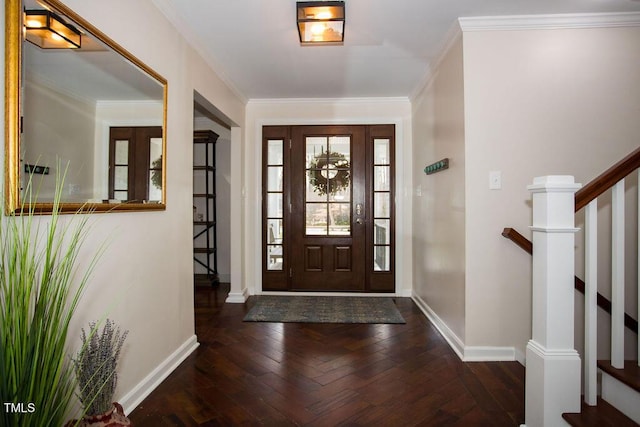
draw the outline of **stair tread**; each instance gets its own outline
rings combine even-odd
[[[614,407],[600,398],[598,398],[597,406],[589,406],[582,402],[581,413],[566,413],[561,416],[571,425],[575,427],[614,427],[639,426],[639,425],[619,411]]]
[[[637,361],[629,360],[624,362],[624,369],[617,369],[612,366],[610,360],[599,360],[597,364],[598,368],[640,393],[640,368],[638,365]]]

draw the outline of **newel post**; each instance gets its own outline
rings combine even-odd
[[[531,228],[533,237],[532,296],[532,338],[527,345],[526,356],[526,393],[525,416],[527,427],[533,427],[567,425],[561,417],[564,412],[580,412],[581,378],[581,359],[574,347],[574,235],[577,230],[574,226],[574,193],[582,186],[574,182],[573,176],[547,176],[535,178],[533,185],[527,186],[533,198],[533,224]]]

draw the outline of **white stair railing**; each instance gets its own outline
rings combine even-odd
[[[598,344],[597,329],[597,308],[596,299],[598,290],[597,277],[598,258],[597,253],[597,197],[587,205],[585,212],[585,326],[584,349],[584,377],[585,403],[591,406],[597,405],[597,348]],[[624,178],[612,187],[612,212],[611,235],[612,248],[611,261],[612,268],[611,305],[611,365],[615,368],[620,369],[624,368],[624,341],[625,327],[624,323],[625,305],[624,252],[625,238],[624,234],[625,224],[625,201],[624,196],[625,182]]]
[[[611,187],[611,271],[611,366],[617,369],[623,369],[625,356],[625,179],[623,178]],[[598,232],[597,221],[597,197],[586,206],[585,215],[585,318],[584,381],[585,403],[592,406],[597,405],[597,349],[598,345],[597,328],[597,312],[596,297],[598,289],[597,276],[598,255],[597,250],[597,236]],[[640,212],[640,188],[638,200],[638,212]],[[638,215],[639,229],[640,234],[640,215]]]
[[[533,252],[532,309],[532,337],[527,346],[526,395],[525,412],[527,427],[566,425],[561,414],[580,412],[580,359],[574,348],[573,332],[574,328],[574,221],[576,209],[585,208],[585,315],[584,384],[585,404],[597,405],[597,338],[598,290],[598,197],[611,188],[611,332],[611,366],[618,369],[624,368],[625,342],[625,239],[632,236],[625,236],[625,178],[635,171],[638,177],[637,206],[637,243],[640,239],[640,147],[631,153],[574,194],[580,187],[571,176],[549,176],[535,178],[533,185],[528,187],[532,193],[533,209],[532,244],[512,229],[505,229],[503,235],[511,239],[528,252]],[[640,250],[638,250],[637,274],[640,281]],[[640,289],[638,295],[638,317],[640,320]],[[630,406],[635,415],[638,404],[634,403]],[[626,319],[633,330],[633,319]],[[601,393],[605,399],[604,379]],[[628,413],[630,408],[620,408],[622,412]],[[640,338],[637,351],[640,357]]]
[[[585,402],[589,405],[594,407],[597,403],[597,285],[597,247],[598,243],[597,234],[597,198],[587,205],[585,212],[585,227],[584,231],[585,239],[585,328],[584,365],[584,380]]]
[[[611,363],[614,368],[620,369],[624,368],[624,323],[625,303],[624,299],[625,295],[624,264],[625,257],[624,252],[624,240],[625,218],[624,197],[625,183],[623,178],[612,188],[612,254],[611,258],[612,268],[612,287],[611,340]]]
[[[575,199],[574,194],[580,187],[571,176],[547,176],[535,178],[533,185],[529,186],[533,200],[533,224],[531,228],[533,237],[532,294],[532,337],[527,346],[526,392],[525,415],[527,427],[557,426],[566,425],[561,415],[566,412],[580,412],[581,378],[581,359],[574,347],[574,287]]]

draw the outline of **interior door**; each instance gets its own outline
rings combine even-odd
[[[365,168],[365,134],[363,126],[297,126],[292,131],[291,166],[291,247],[295,249],[291,261],[291,286],[292,290],[361,291],[365,289],[365,247],[366,243],[365,212],[366,183]]]
[[[327,126],[263,126],[262,208],[262,289],[266,291],[318,291],[393,292],[395,288],[395,226],[394,165],[395,125],[331,125]]]

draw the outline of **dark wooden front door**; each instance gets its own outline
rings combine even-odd
[[[265,263],[263,271],[263,290],[272,290],[378,292],[394,292],[393,249],[393,141],[394,127],[390,125],[361,126],[331,125],[327,126],[268,126],[263,128],[264,169],[263,174],[263,258]]]
[[[319,290],[361,291],[365,289],[365,245],[366,241],[365,224],[365,134],[363,126],[333,126],[329,127],[299,126],[292,130],[291,169],[291,246],[295,249],[292,255],[292,289]]]

